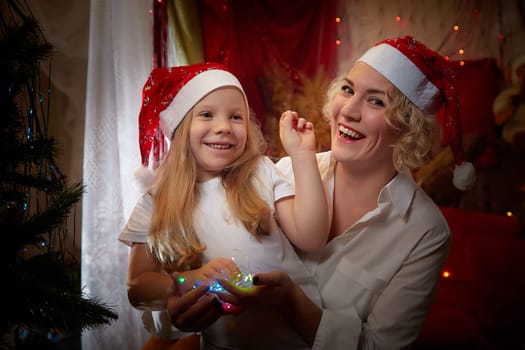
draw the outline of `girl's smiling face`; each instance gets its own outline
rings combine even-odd
[[[392,86],[390,82],[374,69],[362,62],[357,62],[343,80],[331,103],[331,131],[332,153],[335,159],[340,162],[359,160],[360,167],[368,165],[373,167],[387,164],[392,165],[392,146],[397,140],[396,134],[386,122],[387,104],[387,92]]]
[[[201,182],[213,178],[221,171],[229,166],[240,157],[246,147],[248,119],[249,115],[244,97],[240,90],[234,87],[223,87],[213,91],[207,95],[194,106],[191,113],[192,119],[189,136],[190,140],[190,148],[198,168],[197,180]]]

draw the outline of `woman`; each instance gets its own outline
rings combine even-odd
[[[278,309],[313,349],[399,349],[407,347],[414,342],[430,309],[450,243],[450,230],[438,207],[411,178],[410,171],[424,164],[430,158],[434,135],[435,115],[444,104],[447,123],[445,128],[457,162],[453,181],[458,188],[468,189],[474,181],[473,166],[462,159],[460,132],[455,127],[459,122],[451,65],[440,56],[411,37],[402,37],[380,42],[365,53],[344,77],[333,85],[329,92],[325,112],[331,123],[331,151],[318,154],[318,164],[328,198],[332,223],[328,244],[318,252],[299,252],[303,261],[315,274],[320,291],[322,306],[317,306],[284,272],[274,271],[254,276],[255,291],[242,291],[225,281],[221,282],[230,293],[220,297],[243,308],[250,308],[250,303],[265,304]],[[169,297],[168,309],[173,325],[180,329],[196,331],[205,328],[218,314],[210,315],[199,301],[199,292]],[[280,169],[293,178],[289,157],[278,162]]]

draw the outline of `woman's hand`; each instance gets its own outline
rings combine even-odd
[[[228,293],[217,293],[222,301],[232,304],[237,311],[234,313],[239,313],[253,305],[275,307],[281,308],[284,306],[289,305],[292,298],[292,292],[295,288],[299,288],[290,278],[287,273],[280,271],[272,271],[258,274],[253,277],[253,287],[240,287],[225,279],[219,279],[220,283]]]
[[[209,287],[206,285],[202,285],[195,288],[190,288],[184,285],[184,280],[179,273],[173,273],[171,276],[174,284],[169,288],[167,298],[167,311],[170,317],[172,325],[182,331],[188,331],[193,332],[200,331],[208,327],[222,315],[223,311],[221,303],[216,295],[209,293]]]
[[[240,272],[236,264],[231,259],[217,258],[212,260],[200,268],[182,273],[175,272],[170,275],[172,279],[173,283],[168,290],[167,299],[167,310],[173,325],[180,330],[185,331],[199,331],[206,328],[218,319],[226,309],[216,293],[210,292],[210,285],[216,281],[221,279],[231,281],[236,281],[239,277]]]
[[[236,286],[225,280],[220,280],[221,284],[229,293],[222,293],[219,295],[222,300],[233,305],[235,313],[240,313],[248,308],[256,306],[258,307],[263,306],[273,307],[280,312],[293,328],[295,328],[308,345],[312,346],[322,315],[322,309],[313,302],[303,291],[300,286],[293,282],[287,273],[280,271],[270,271],[272,272],[256,274],[253,278],[254,287],[250,288],[241,288]]]

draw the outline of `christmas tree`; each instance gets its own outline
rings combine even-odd
[[[83,330],[102,326],[110,323],[118,317],[111,307],[96,299],[83,294],[80,285],[80,264],[68,250],[66,246],[68,216],[80,200],[84,191],[82,183],[68,185],[56,162],[58,146],[48,134],[50,98],[52,94],[49,81],[42,81],[39,67],[46,62],[51,66],[53,47],[46,40],[30,10],[25,2],[9,0],[0,4],[0,64],[2,73],[0,77],[0,141],[1,145],[0,162],[0,231],[3,235],[0,254],[3,291],[5,306],[0,314],[0,329],[3,345],[7,348],[53,348],[64,339],[72,336],[78,338]]]

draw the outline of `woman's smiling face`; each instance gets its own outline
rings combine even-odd
[[[358,62],[352,68],[341,83],[331,103],[331,130],[332,152],[335,159],[341,162],[359,160],[362,166],[364,160],[371,165],[387,162],[392,163],[392,146],[397,140],[396,134],[387,123],[385,117],[387,110],[387,92],[392,86],[390,82],[374,69],[362,62]]]

